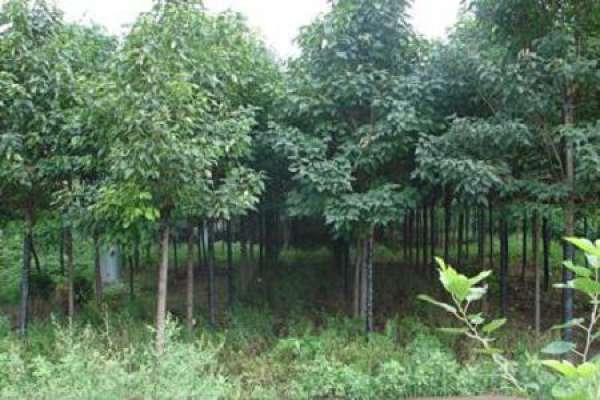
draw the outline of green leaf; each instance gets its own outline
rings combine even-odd
[[[572,378],[576,378],[578,375],[577,369],[574,365],[567,361],[562,361],[562,362],[555,360],[543,360],[542,364],[558,372],[567,377]]]
[[[572,287],[583,292],[589,296],[592,297],[600,296],[600,282],[587,278],[578,278],[571,282]]]
[[[573,319],[566,323],[554,326],[550,329],[554,330],[557,330],[575,327],[584,322],[585,322],[585,319],[581,318],[576,318],[578,319]]]
[[[417,298],[420,300],[427,302],[436,306],[442,308],[448,312],[454,314],[457,312],[456,308],[448,304],[440,302],[426,295],[419,295]]]
[[[563,341],[556,341],[549,344],[542,349],[541,352],[547,354],[556,355],[560,355],[568,353],[575,349],[576,345],[574,343]]]
[[[469,279],[469,280],[473,286],[478,284],[486,279],[490,276],[492,275],[492,271],[488,270],[480,273],[476,276],[472,278]]]
[[[584,267],[574,265],[572,261],[568,260],[570,261],[567,261],[563,262],[564,267],[573,272],[578,276],[587,278],[591,277],[592,273],[593,272],[589,269]]]
[[[483,331],[484,332],[489,334],[494,332],[506,324],[507,320],[507,319],[503,318],[505,319],[499,319],[492,321],[484,326],[482,329]]]
[[[590,240],[583,238],[568,237],[564,239],[578,248],[588,254],[598,257],[600,257],[600,249],[593,244]]]
[[[439,328],[438,330],[445,333],[456,335],[462,335],[468,333],[469,330],[466,328]]]

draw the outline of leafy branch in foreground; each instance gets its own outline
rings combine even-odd
[[[555,287],[563,289],[571,289],[582,294],[589,299],[591,310],[589,318],[575,318],[564,324],[553,327],[553,329],[568,329],[573,328],[581,330],[584,334],[583,348],[572,342],[562,341],[552,342],[541,351],[547,354],[560,355],[571,353],[579,357],[581,362],[578,366],[568,361],[547,360],[542,363],[560,374],[567,380],[564,384],[554,388],[553,395],[560,399],[600,399],[600,364],[598,359],[590,361],[590,352],[593,344],[600,336],[598,325],[600,321],[599,309],[600,301],[600,239],[593,243],[587,239],[577,238],[566,238],[565,240],[584,252],[587,260],[587,266],[579,266],[568,260],[562,265],[574,274],[574,278],[565,284],[556,284]]]
[[[439,307],[451,314],[462,323],[463,328],[443,328],[442,330],[449,333],[462,334],[477,342],[481,347],[480,352],[489,355],[500,371],[502,378],[512,385],[515,389],[522,393],[526,393],[526,390],[517,379],[514,372],[515,368],[514,362],[506,358],[500,349],[493,347],[494,337],[491,335],[506,323],[506,319],[499,319],[487,321],[483,313],[472,313],[471,308],[472,304],[482,299],[487,291],[487,285],[479,285],[491,275],[492,271],[484,271],[474,277],[470,278],[457,272],[454,268],[446,264],[441,258],[436,258],[439,268],[440,280],[447,293],[451,296],[452,304],[443,303],[425,295],[420,295],[419,299]]]

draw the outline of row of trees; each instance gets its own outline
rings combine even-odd
[[[416,35],[409,22],[409,0],[336,0],[329,11],[302,30],[297,40],[302,53],[282,68],[238,15],[210,14],[196,1],[157,0],[151,12],[141,15],[125,38],[115,39],[99,28],[65,23],[60,12],[40,0],[8,0],[0,17],[0,198],[4,207],[25,221],[20,331],[26,329],[33,232],[41,209],[59,213],[63,221],[69,301],[68,314],[73,317],[73,230],[94,240],[97,253],[101,241],[118,240],[136,249],[142,240],[155,239],[160,249],[157,304],[157,347],[162,349],[166,304],[169,241],[175,221],[184,224],[190,256],[187,263],[188,324],[193,320],[194,229],[207,221],[210,253],[213,220],[240,221],[240,231],[255,230],[261,243],[260,262],[273,263],[280,246],[276,227],[283,216],[312,217],[329,227],[346,264],[353,247],[352,306],[354,315],[364,319],[367,332],[374,328],[373,256],[375,232],[383,227],[403,225],[405,249],[418,243],[430,268],[437,241],[436,232],[444,232],[444,256],[448,258],[453,211],[459,210],[458,232],[464,232],[468,213],[477,224],[481,262],[485,232],[493,245],[495,226],[501,241],[501,293],[505,310],[508,262],[509,209],[517,207],[529,214],[533,258],[536,269],[536,327],[541,326],[539,248],[547,246],[548,219],[559,209],[563,210],[565,235],[574,235],[576,217],[596,205],[599,177],[598,103],[600,8],[594,1],[506,1],[474,0],[466,3],[463,16],[446,43],[432,43]],[[214,264],[208,256],[211,319],[214,323]],[[567,288],[564,298],[565,319],[572,319],[573,295]],[[565,258],[573,258],[573,248],[566,246]],[[255,208],[259,218],[245,216]],[[422,226],[416,236],[411,226]]]

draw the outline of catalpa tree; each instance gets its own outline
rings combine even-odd
[[[354,313],[365,320],[367,332],[373,330],[373,229],[401,219],[403,210],[411,207],[416,202],[416,192],[410,185],[410,171],[416,137],[428,121],[420,116],[417,99],[422,83],[414,72],[418,59],[418,41],[409,25],[407,15],[408,1],[386,0],[340,0],[332,3],[332,10],[302,31],[298,40],[302,52],[299,58],[290,63],[283,122],[277,128],[283,132],[276,145],[288,155],[296,185],[288,200],[295,215],[314,215],[323,217],[337,235],[353,239],[356,244],[354,291]]]
[[[235,160],[247,152],[251,143],[250,132],[254,123],[253,111],[229,101],[229,81],[236,79],[228,63],[236,47],[225,46],[221,36],[224,17],[207,15],[201,4],[187,1],[156,2],[151,12],[143,15],[137,20],[113,62],[113,91],[106,93],[113,107],[112,123],[105,142],[108,147],[110,170],[93,207],[95,214],[115,222],[121,230],[159,221],[160,253],[156,320],[157,328],[157,350],[164,349],[169,234],[173,221],[180,216],[228,217],[237,209],[247,209],[257,201],[262,185],[260,174],[236,164]]]

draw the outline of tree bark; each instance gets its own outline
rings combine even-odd
[[[464,224],[465,216],[463,211],[461,210],[459,214],[458,229],[457,252],[457,259],[456,261],[457,267],[464,267],[463,256],[464,234]]]
[[[569,189],[569,197],[565,209],[565,237],[573,237],[575,234],[575,215],[576,211],[575,200],[575,154],[574,145],[571,139],[567,138],[565,145],[565,164],[566,170],[565,179],[565,183]],[[567,84],[566,93],[563,103],[564,113],[564,122],[566,127],[572,127],[575,123],[574,98],[574,88],[571,84]],[[565,288],[563,291],[563,316],[564,323],[570,322],[573,318],[573,301],[574,294],[573,289]],[[565,261],[574,259],[575,250],[573,246],[567,241],[565,251]],[[573,279],[573,273],[568,269],[563,267],[563,283],[566,284]],[[563,330],[564,341],[572,341],[573,336],[573,332],[572,328],[567,328]]]
[[[128,261],[129,283],[129,301],[132,302],[135,298],[134,282],[135,278],[135,267],[134,258],[131,254],[128,257]]]
[[[523,231],[522,232],[522,258],[521,281],[525,283],[526,275],[526,271],[528,259],[527,255],[528,247],[527,249],[528,234],[527,236],[528,230],[528,220],[526,211],[523,216],[522,227]]]
[[[210,221],[208,224],[208,240],[207,244],[208,256],[208,295],[209,317],[209,322],[214,329],[217,325],[217,314],[216,291],[215,268],[214,234],[214,222]]]
[[[366,287],[367,291],[367,300],[366,311],[366,329],[367,333],[373,332],[374,328],[374,288],[373,281],[374,283],[373,274],[373,257],[374,235],[372,230],[369,237],[366,242],[366,279],[367,283]]]
[[[508,260],[509,256],[508,251],[508,224],[507,220],[504,215],[501,222],[501,259],[500,278],[501,294],[500,298],[501,308],[501,315],[504,317],[508,314]]]
[[[444,258],[446,262],[449,262],[450,241],[451,221],[452,214],[451,213],[451,206],[448,200],[444,206]]]
[[[534,318],[536,335],[540,337],[541,331],[541,273],[539,253],[539,242],[540,232],[539,215],[538,211],[534,211],[532,223],[532,258],[535,270],[535,313]]]
[[[95,292],[96,302],[99,303],[102,301],[103,293],[103,287],[101,270],[100,255],[100,244],[99,239],[97,234],[94,234],[93,240],[94,246],[94,264],[95,286]]]
[[[167,286],[168,278],[169,256],[169,249],[170,229],[168,221],[165,219],[161,221],[159,237],[160,235],[160,258],[158,278],[157,308],[156,317],[156,348],[158,353],[164,352],[165,342],[166,308],[167,302]]]
[[[550,283],[550,265],[549,261],[550,255],[550,228],[548,218],[544,216],[542,224],[542,235],[543,253],[544,275],[544,290],[546,293],[549,289]]]
[[[232,240],[232,230],[231,221],[227,221],[226,226],[226,236],[227,266],[228,292],[228,307],[230,310],[233,308],[235,297],[234,267],[233,263]]]
[[[69,226],[67,226],[64,231],[65,235],[64,243],[65,251],[65,257],[67,274],[68,296],[68,301],[67,316],[71,324],[74,316],[74,268],[73,251],[73,247],[72,228]]]
[[[357,241],[356,245],[354,269],[354,293],[353,314],[355,318],[359,318],[361,315],[361,308],[360,304],[361,294],[361,277],[363,261],[363,249],[361,241]]]
[[[27,210],[25,217],[25,226],[23,244],[23,261],[21,275],[21,294],[19,312],[19,332],[23,337],[26,333],[29,316],[30,279],[31,269],[31,248],[33,237],[33,233],[34,219],[32,210]]]
[[[493,230],[494,226],[493,207],[490,201],[488,211],[489,222],[488,226],[489,240],[489,258],[490,268],[493,269],[494,267],[494,232]]]
[[[187,274],[186,281],[186,323],[189,336],[192,337],[194,326],[194,230],[192,225],[190,224],[187,234],[187,251],[186,270]]]

